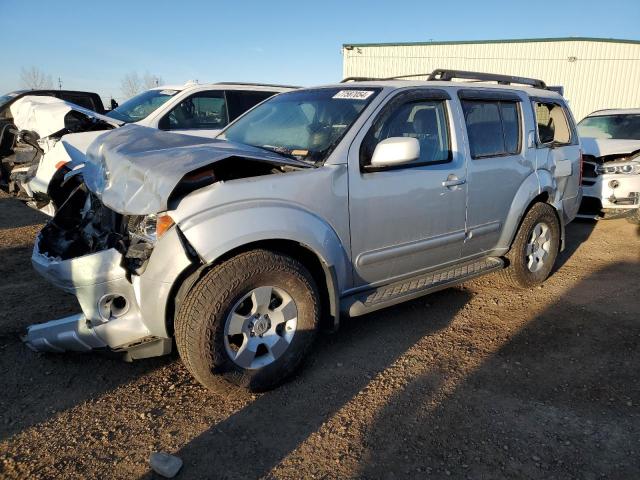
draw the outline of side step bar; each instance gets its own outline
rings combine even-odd
[[[407,279],[352,295],[341,300],[341,310],[352,317],[361,315],[425,295],[463,282],[467,280],[506,267],[503,259],[495,257],[486,257],[481,259],[456,265],[451,267],[423,274]]]

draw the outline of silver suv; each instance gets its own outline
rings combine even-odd
[[[259,391],[273,387],[293,373],[312,344],[323,318],[335,329],[342,315],[359,316],[501,269],[509,282],[525,289],[546,280],[564,243],[565,224],[575,217],[580,201],[580,147],[574,121],[564,100],[538,80],[463,72],[437,71],[426,81],[353,79],[349,82],[279,94],[250,110],[210,141],[129,125],[100,136],[90,147],[81,185],[39,235],[32,255],[35,268],[52,283],[77,296],[83,313],[29,328],[25,340],[34,349],[49,351],[107,349],[124,353],[129,360],[168,353],[174,341],[187,368],[205,386],[216,389],[234,383]],[[454,77],[486,82],[453,82]]]

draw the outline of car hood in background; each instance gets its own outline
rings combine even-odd
[[[640,140],[601,139],[589,137],[581,137],[581,143],[584,154],[596,157],[600,157],[612,155],[622,155],[632,153],[640,149]]]
[[[26,96],[14,102],[9,108],[16,127],[20,130],[36,131],[40,138],[44,138],[61,131],[65,128],[65,116],[71,111],[76,111],[90,118],[104,122],[115,127],[121,126],[124,122],[99,114],[93,111],[54,97],[40,96]]]
[[[257,148],[220,140],[202,138],[165,132],[150,128],[129,124],[101,135],[88,147],[87,160],[82,172],[85,184],[109,208],[124,215],[139,215],[154,214],[168,209],[167,203],[170,195],[186,174],[228,158],[236,157],[239,162],[246,160],[262,161],[274,165],[286,165],[308,168],[309,164]]]

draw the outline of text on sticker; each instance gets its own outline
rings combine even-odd
[[[361,90],[341,90],[331,98],[338,99],[351,99],[362,100],[366,99],[373,94],[373,91]]]

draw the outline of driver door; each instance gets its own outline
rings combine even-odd
[[[390,100],[356,138],[349,151],[349,201],[352,256],[354,268],[354,287],[382,284],[460,260],[465,234],[466,186],[466,163],[462,149],[456,147],[460,129],[451,114],[452,102],[446,91],[435,89],[414,89],[404,91]],[[417,138],[420,144],[420,159],[402,166],[373,169],[370,164],[372,154],[377,144],[387,138],[406,136]]]

